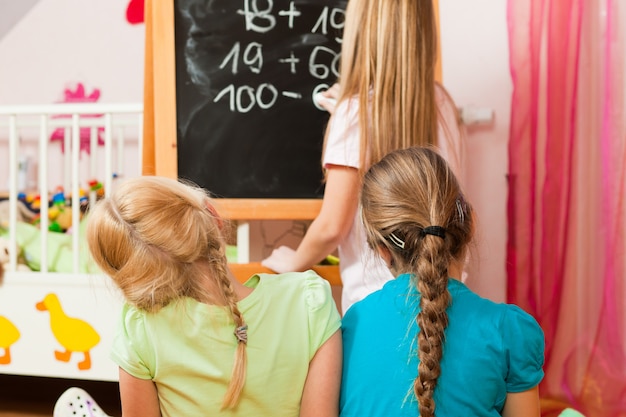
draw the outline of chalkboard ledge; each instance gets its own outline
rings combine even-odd
[[[221,198],[212,200],[221,216],[230,220],[312,220],[316,218],[321,208],[322,203],[322,199],[232,199],[224,199]]]
[[[252,276],[258,273],[273,273],[273,271],[261,265],[260,261],[251,263],[241,264],[233,263],[229,264],[231,271],[238,280],[243,283]],[[315,265],[312,269],[320,276],[328,281],[333,286],[340,286],[342,285],[338,266],[334,265]]]

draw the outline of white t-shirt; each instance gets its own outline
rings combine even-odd
[[[348,234],[338,247],[338,253],[340,260],[340,271],[343,288],[342,293],[342,309],[344,313],[354,303],[382,287],[384,283],[394,278],[380,256],[367,245],[364,229],[358,214],[353,221],[353,226]],[[355,98],[338,104],[330,121],[329,133],[326,144],[323,162],[324,167],[331,165],[346,166],[360,168],[360,145],[358,121],[358,103]],[[462,171],[463,161],[463,136],[457,117],[455,105],[445,91],[437,85],[435,91],[439,114],[438,137],[438,146],[440,153],[447,161],[460,182],[464,176]]]

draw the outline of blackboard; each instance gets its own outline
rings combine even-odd
[[[176,106],[178,177],[194,181],[220,198],[320,198],[323,194],[321,158],[323,138],[329,115],[314,104],[313,96],[336,81],[338,77],[341,38],[347,1],[327,0],[175,0]]]

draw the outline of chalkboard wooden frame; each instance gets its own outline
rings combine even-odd
[[[155,1],[145,0],[146,40],[144,104],[144,122],[143,173],[177,178],[177,171],[176,136],[176,105],[174,31],[174,0]],[[321,199],[232,199],[224,198],[219,200],[220,206],[224,207],[224,216],[231,219],[264,220],[276,219],[295,220],[311,220],[316,217],[321,206]]]
[[[176,103],[174,33],[174,0],[159,1],[145,0],[146,40],[144,95],[144,125],[143,174],[159,175],[177,178],[177,164],[176,143]],[[317,199],[220,199],[220,206],[224,207],[224,216],[233,219],[261,220],[266,219],[314,219],[319,211],[321,200]]]

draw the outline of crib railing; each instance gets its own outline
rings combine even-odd
[[[140,175],[143,116],[141,104],[107,104],[86,103],[82,104],[59,104],[36,106],[0,106],[0,144],[8,139],[8,148],[4,155],[0,149],[0,167],[8,165],[9,243],[11,248],[17,248],[16,230],[18,203],[18,193],[26,191],[18,189],[19,161],[28,146],[36,146],[37,184],[34,190],[40,197],[41,271],[48,272],[48,244],[49,212],[48,206],[55,184],[50,184],[50,152],[53,147],[62,147],[63,190],[71,193],[71,215],[73,228],[78,229],[81,215],[81,172],[92,178],[101,178],[105,193],[113,189],[115,178]],[[79,253],[82,249],[79,234],[76,229],[72,235],[73,273],[79,273]],[[136,140],[137,160],[127,161],[126,144]],[[17,268],[17,250],[11,250],[8,271],[13,273]],[[96,191],[90,191],[88,197],[91,205],[96,201]],[[50,142],[53,136],[61,143]]]

